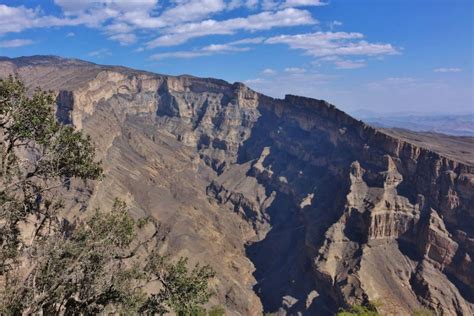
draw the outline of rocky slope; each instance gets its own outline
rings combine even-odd
[[[259,94],[241,84],[187,76],[172,77],[117,67],[109,67],[55,57],[38,56],[12,59],[0,58],[0,77],[16,72],[31,87],[39,86],[57,93],[58,119],[82,129],[93,138],[106,171],[106,178],[90,187],[77,185],[68,192],[70,210],[66,215],[71,221],[89,208],[109,206],[115,196],[128,201],[135,216],[150,214],[162,222],[168,233],[161,250],[188,256],[193,260],[210,263],[218,271],[218,277],[212,285],[216,292],[212,303],[224,304],[231,315],[260,315],[263,311],[290,314],[325,315],[354,302],[379,301],[384,314],[405,314],[426,307],[445,315],[473,315],[474,309],[474,159],[472,151],[424,146],[409,138],[370,127],[356,120],[324,101],[292,96],[279,100]]]

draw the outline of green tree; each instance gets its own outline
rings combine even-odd
[[[67,238],[63,233],[50,234],[33,245],[31,250],[32,256],[28,258],[32,264],[27,274],[23,274],[19,270],[4,299],[4,311],[8,314],[17,314],[21,313],[32,314],[42,312],[48,315],[54,315],[64,312],[68,314],[96,314],[103,311],[111,305],[117,310],[123,311],[130,310],[136,310],[145,299],[145,294],[141,289],[141,282],[145,277],[136,262],[127,263],[125,259],[130,257],[130,247],[135,237],[135,229],[136,223],[128,214],[124,203],[117,200],[111,212],[103,213],[97,210],[91,217],[79,223]]]
[[[37,89],[30,98],[23,83],[17,78],[0,79],[0,308],[0,314],[10,315],[43,313],[48,315],[67,314],[94,314],[102,312],[120,312],[126,314],[139,312],[162,314],[171,310],[183,315],[190,315],[201,309],[210,297],[208,282],[215,275],[211,267],[197,265],[189,272],[186,257],[174,263],[166,256],[160,256],[155,250],[148,255],[145,249],[149,246],[156,249],[161,238],[158,223],[150,219],[135,220],[129,216],[125,203],[117,200],[110,212],[95,211],[92,215],[69,225],[60,218],[63,207],[60,190],[68,186],[73,177],[84,181],[100,179],[102,172],[101,164],[95,161],[95,151],[90,139],[72,127],[60,124],[55,119],[53,94]],[[153,225],[154,233],[146,240],[137,240],[136,231],[145,225]],[[159,282],[158,293],[147,293],[144,289],[149,282]],[[32,236],[26,236],[25,227],[33,228]]]
[[[189,272],[187,266],[187,258],[182,257],[175,263],[171,263],[167,257],[161,256],[154,252],[151,255],[144,270],[148,273],[162,284],[161,290],[156,294],[151,295],[147,300],[141,310],[141,312],[150,313],[165,313],[169,311],[167,306],[180,315],[190,315],[200,313],[200,306],[208,301],[211,295],[208,289],[208,280],[215,276],[215,272],[208,266],[199,266],[198,264]]]
[[[340,316],[378,316],[380,315],[377,310],[376,304],[372,303],[369,302],[368,304],[364,305],[352,305],[350,308],[341,310],[335,315]]]
[[[0,81],[0,236],[1,251],[0,256],[0,273],[7,271],[18,257],[18,250],[27,246],[20,238],[20,233],[19,225],[25,222],[28,216],[32,215],[39,219],[32,241],[48,230],[57,228],[57,213],[62,207],[61,199],[57,194],[57,189],[69,183],[73,176],[84,180],[97,179],[101,173],[101,168],[99,163],[94,162],[94,151],[89,138],[83,136],[80,132],[74,131],[73,127],[61,125],[56,121],[53,110],[54,100],[53,95],[37,89],[31,98],[27,96],[25,87],[20,80],[11,77]]]

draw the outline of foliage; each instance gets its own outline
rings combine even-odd
[[[25,87],[20,80],[11,77],[0,81],[0,235],[0,272],[5,272],[14,264],[18,254],[18,249],[27,246],[21,241],[19,225],[25,222],[28,216],[33,215],[41,220],[33,239],[37,238],[46,229],[53,229],[55,225],[56,213],[63,206],[56,192],[58,188],[68,184],[73,176],[84,180],[97,179],[102,171],[99,163],[94,162],[94,150],[89,138],[85,137],[70,126],[63,126],[56,121],[53,110],[54,100],[53,95],[37,89],[31,98],[27,96]]]
[[[135,223],[128,215],[122,202],[116,202],[111,212],[104,214],[98,211],[90,218],[80,223],[67,239],[62,234],[53,234],[35,244],[32,250],[33,256],[36,260],[29,273],[23,277],[24,281],[12,286],[13,290],[6,297],[5,312],[9,314],[15,314],[19,312],[30,314],[42,312],[48,314],[57,314],[63,311],[70,313],[78,313],[95,314],[103,311],[109,304],[113,304],[122,310],[135,309],[144,299],[140,286],[140,280],[144,279],[143,272],[134,264],[127,266],[124,261],[120,259],[126,253],[135,235],[134,228]]]
[[[339,316],[376,316],[380,315],[377,311],[375,304],[369,302],[368,304],[364,305],[353,305],[348,309],[344,310],[344,309],[339,311],[336,315]]]
[[[208,313],[209,316],[224,316],[225,314],[225,308],[221,306],[217,305],[211,308]]]
[[[206,303],[209,299],[211,294],[208,290],[208,280],[215,276],[214,271],[208,266],[199,266],[199,263],[189,272],[187,266],[188,258],[181,257],[176,263],[170,263],[167,257],[161,256],[155,252],[152,253],[146,266],[145,271],[156,277],[158,281],[162,284],[161,290],[156,294],[151,295],[141,310],[141,312],[154,313],[163,313],[168,312],[167,305],[180,315],[189,315],[197,313],[200,305]]]
[[[77,178],[85,181],[99,179],[102,173],[101,165],[95,161],[95,151],[90,139],[72,127],[62,125],[55,120],[53,95],[38,89],[29,97],[22,82],[15,78],[0,80],[0,309],[0,315],[35,314],[95,314],[104,312],[131,314],[139,312],[162,314],[171,310],[181,315],[191,315],[203,310],[201,306],[207,302],[211,294],[208,288],[208,281],[214,277],[214,271],[208,266],[195,265],[189,272],[187,258],[181,258],[174,263],[166,256],[161,256],[155,250],[148,255],[146,251],[139,251],[149,245],[156,248],[160,239],[158,224],[150,219],[135,220],[128,215],[126,203],[117,200],[109,213],[97,210],[91,215],[78,221],[72,225],[61,219],[62,204],[60,191],[67,188],[72,178]],[[136,238],[137,229],[142,229],[147,225],[154,225],[154,233],[148,239],[140,241]],[[151,281],[160,283],[158,293],[148,295],[144,289]],[[25,235],[25,227],[33,228],[31,238]]]
[[[423,308],[425,309],[420,309],[413,311],[412,316],[432,316],[437,315],[437,313],[429,309]]]

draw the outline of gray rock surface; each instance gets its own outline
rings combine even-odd
[[[34,56],[14,59],[0,58],[0,77],[16,72],[31,87],[39,86],[57,93],[58,118],[81,129],[92,137],[107,173],[103,180],[86,187],[78,184],[65,194],[70,197],[66,217],[70,220],[83,215],[88,209],[110,206],[114,197],[120,197],[130,204],[134,216],[152,215],[164,224],[168,232],[161,250],[211,264],[219,274],[212,286],[216,292],[212,304],[224,304],[231,315],[260,315],[262,311],[289,314],[325,315],[355,302],[380,301],[382,313],[401,315],[425,307],[437,310],[441,315],[472,315],[474,311],[474,263],[474,156],[460,145],[449,148],[449,141],[437,147],[438,140],[424,135],[422,143],[392,132],[375,129],[351,117],[324,101],[288,95],[282,100],[264,96],[239,83],[230,84],[220,80],[185,76],[175,77],[54,57]],[[472,139],[466,138],[460,144],[472,143]]]

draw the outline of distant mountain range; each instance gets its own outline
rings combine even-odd
[[[474,108],[472,113],[460,114],[436,114],[432,115],[428,114],[396,113],[383,114],[362,110],[351,113],[356,117],[376,127],[393,128],[402,128],[417,131],[442,133],[450,135],[465,136],[474,136]]]

